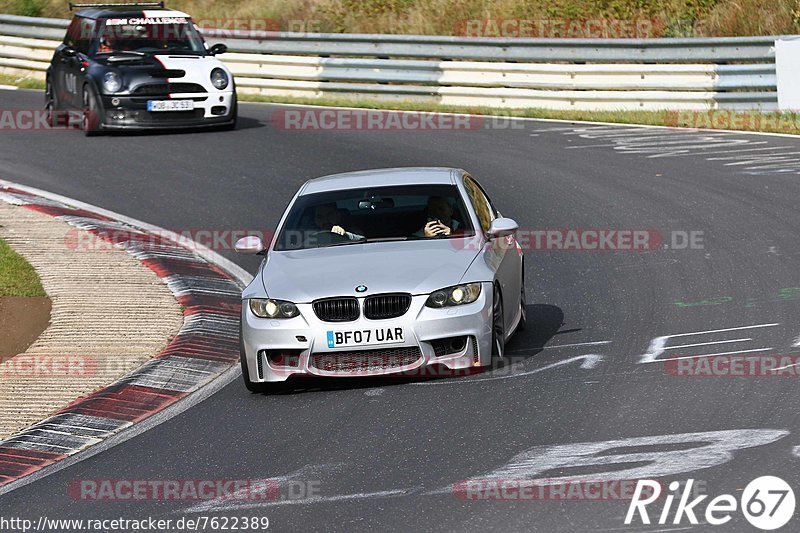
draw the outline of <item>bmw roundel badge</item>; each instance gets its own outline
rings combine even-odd
[[[355,288],[355,290],[356,292],[361,293],[365,292],[367,289],[368,288],[364,285],[360,285]]]

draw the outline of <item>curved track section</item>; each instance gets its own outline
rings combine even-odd
[[[366,380],[313,383],[281,395],[249,395],[237,381],[182,414],[122,444],[0,498],[1,515],[58,518],[162,518],[267,516],[272,530],[358,530],[656,530],[674,526],[624,525],[628,502],[611,493],[598,502],[546,492],[542,498],[480,501],[468,489],[486,481],[518,478],[623,481],[655,476],[665,483],[690,479],[710,496],[740,491],[752,478],[775,474],[799,488],[800,400],[794,358],[800,351],[800,285],[797,200],[800,196],[798,141],[790,138],[521,120],[468,131],[281,131],[270,126],[276,106],[241,105],[241,128],[231,133],[113,136],[88,140],[76,133],[4,133],[0,161],[4,178],[76,198],[174,230],[270,229],[299,184],[312,176],[357,169],[414,165],[458,166],[474,172],[504,213],[517,219],[527,235],[526,272],[530,327],[508,343],[514,363],[474,377],[434,380]],[[246,480],[268,478],[277,484],[267,500],[159,498],[120,501],[96,500],[70,490],[85,480]],[[647,231],[661,239],[645,251],[591,251],[548,249],[546,230],[598,230]],[[752,354],[776,362],[755,377],[697,376],[698,361]],[[20,91],[1,95],[6,107],[38,107],[41,94]],[[723,529],[750,531],[740,512]],[[253,272],[257,261],[224,254]],[[660,503],[650,519],[658,520]]]

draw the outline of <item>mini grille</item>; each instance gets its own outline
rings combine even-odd
[[[407,294],[386,294],[382,295],[374,295],[366,298],[364,304],[364,316],[370,319],[386,319],[399,317],[406,313],[411,303],[411,296]]]
[[[421,353],[418,347],[400,347],[383,349],[354,351],[337,353],[316,353],[311,355],[309,363],[311,367],[327,372],[334,372],[349,373],[375,371],[399,368],[413,364],[420,359]]]
[[[176,69],[153,69],[148,72],[151,77],[158,78],[180,78],[185,76],[185,71]]]
[[[203,93],[207,92],[201,85],[192,83],[158,83],[154,84],[148,84],[139,86],[133,91],[133,95],[138,96],[165,95],[172,93]]]
[[[313,302],[313,308],[315,313],[319,319],[328,322],[339,322],[352,321],[357,319],[359,315],[359,308],[357,299],[352,297],[343,297],[341,298],[331,298],[320,300]]]

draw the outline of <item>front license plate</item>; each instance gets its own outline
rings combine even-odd
[[[152,112],[169,111],[189,111],[194,110],[194,100],[178,100],[156,101],[151,100],[147,102],[147,109]]]
[[[399,327],[391,327],[387,328],[383,328],[356,330],[336,331],[327,330],[327,342],[328,348],[349,347],[382,344],[388,344],[404,342],[404,335],[403,328]]]

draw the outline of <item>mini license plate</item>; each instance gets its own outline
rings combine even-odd
[[[190,111],[194,109],[194,100],[177,100],[157,101],[151,100],[147,102],[147,109],[152,112],[171,111]]]

